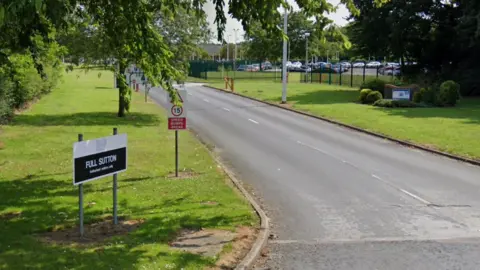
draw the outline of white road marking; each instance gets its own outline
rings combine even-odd
[[[251,119],[247,119],[251,122],[256,124],[260,124],[256,121]]]
[[[427,205],[428,205],[432,204],[428,201],[406,190],[398,187],[391,183],[374,174],[371,174],[372,177],[377,179],[397,189],[403,193],[423,203]]]
[[[383,182],[388,185],[415,199],[427,205],[428,205],[432,204],[430,202],[414,194],[395,185],[389,182],[374,174],[371,174],[372,177]],[[324,154],[332,157],[359,170],[363,171],[361,168],[347,161],[337,157],[325,151],[313,146],[311,146],[300,141],[297,141],[297,143],[312,149],[320,152]]]
[[[210,100],[204,99],[203,100],[208,103],[209,101]]]
[[[327,152],[316,147],[308,145],[300,141],[297,141],[297,143],[312,149],[320,152],[326,155],[328,155],[337,159],[339,158],[333,156]]]
[[[405,190],[400,188],[400,192],[401,191],[406,194],[415,199],[425,204],[429,205],[432,204],[428,201],[416,195]]]
[[[228,111],[229,111],[231,110],[227,108],[223,108],[223,110]]]
[[[190,93],[186,93],[191,96],[193,95]]]

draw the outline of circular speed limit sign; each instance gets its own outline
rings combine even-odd
[[[171,112],[173,116],[178,116],[182,115],[183,111],[183,108],[175,105],[173,107],[172,105]]]

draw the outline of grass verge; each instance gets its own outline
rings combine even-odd
[[[83,73],[75,72],[65,75],[62,85],[27,111],[17,116],[10,125],[2,127],[0,157],[0,269],[198,269],[213,265],[216,259],[171,250],[167,244],[181,228],[220,228],[233,230],[236,226],[257,224],[258,220],[247,202],[230,187],[223,172],[219,169],[204,146],[199,143],[189,132],[180,132],[180,169],[188,171],[190,176],[179,180],[168,177],[174,170],[174,133],[166,129],[166,118],[163,110],[153,103],[144,103],[143,95],[133,94],[132,110],[125,119],[116,118],[118,94],[112,87],[113,78],[111,73],[105,72],[98,78],[98,72]],[[113,127],[118,127],[119,133],[128,133],[129,161],[128,171],[119,175],[119,215],[128,219],[145,220],[138,229],[127,235],[113,237],[102,242],[87,245],[46,243],[39,240],[38,235],[49,231],[76,226],[78,222],[78,189],[72,185],[72,145],[77,139],[77,133],[83,133],[86,140],[110,135]],[[111,177],[86,183],[84,187],[85,223],[90,223],[111,216],[112,206]]]
[[[288,83],[288,101],[294,108],[332,119],[364,129],[384,134],[395,138],[409,141],[450,153],[474,159],[480,160],[480,142],[476,138],[480,131],[480,99],[463,99],[453,108],[380,108],[356,103],[359,93],[357,89],[335,85],[318,84]],[[273,82],[245,81],[237,80],[235,84],[235,91],[239,93],[260,99],[275,102],[281,101],[282,84]],[[223,88],[224,84],[212,82],[211,86]]]

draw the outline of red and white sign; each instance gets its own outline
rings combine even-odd
[[[169,113],[168,124],[168,129],[171,130],[185,130],[187,127],[187,123],[186,108],[187,104],[186,100],[187,94],[186,90],[177,90],[178,97],[180,101],[181,102],[182,102],[181,106],[173,104],[174,103],[170,102],[169,107],[170,108],[168,112]],[[167,93],[167,98],[170,99],[170,98]]]

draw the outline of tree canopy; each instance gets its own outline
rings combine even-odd
[[[201,8],[207,0],[16,0],[5,0],[0,2],[0,64],[5,65],[11,64],[8,55],[14,52],[30,52],[38,70],[42,73],[42,64],[38,60],[36,43],[32,41],[32,36],[37,36],[47,43],[55,42],[54,32],[77,31],[69,28],[79,26],[84,27],[83,31],[92,31],[90,38],[96,40],[100,47],[98,51],[89,53],[110,54],[120,65],[117,76],[130,63],[137,64],[153,84],[161,85],[172,94],[172,98],[177,101],[170,81],[180,75],[179,66],[176,65],[175,44],[168,41],[165,32],[158,31],[158,19],[174,18],[183,12],[197,16],[202,16]],[[281,36],[283,31],[277,26],[280,19],[279,6],[290,7],[286,0],[229,0],[228,14],[241,22],[247,33],[257,24],[270,33]],[[306,17],[314,16],[317,22],[324,22],[326,13],[333,11],[335,7],[326,0],[297,0],[296,2]],[[219,40],[223,41],[226,19],[224,11],[226,2],[222,0],[213,0],[216,11],[216,20]],[[119,116],[123,116],[129,105],[127,85],[123,76],[119,76]],[[356,15],[358,11],[351,0],[340,0]]]
[[[457,80],[461,84],[462,95],[480,95],[480,79],[477,75],[480,71],[479,63],[480,59],[480,2],[473,0],[458,1],[454,0],[450,1],[422,0],[410,1],[392,0],[377,8],[372,0],[354,0],[354,4],[360,13],[353,16],[354,22],[348,26],[348,35],[352,42],[357,53],[363,55],[374,54],[378,57],[386,57],[392,59],[402,59],[402,63],[409,62],[417,62],[418,66],[414,70],[417,74],[419,69],[424,69],[428,71],[427,75],[432,78],[451,79]]]

